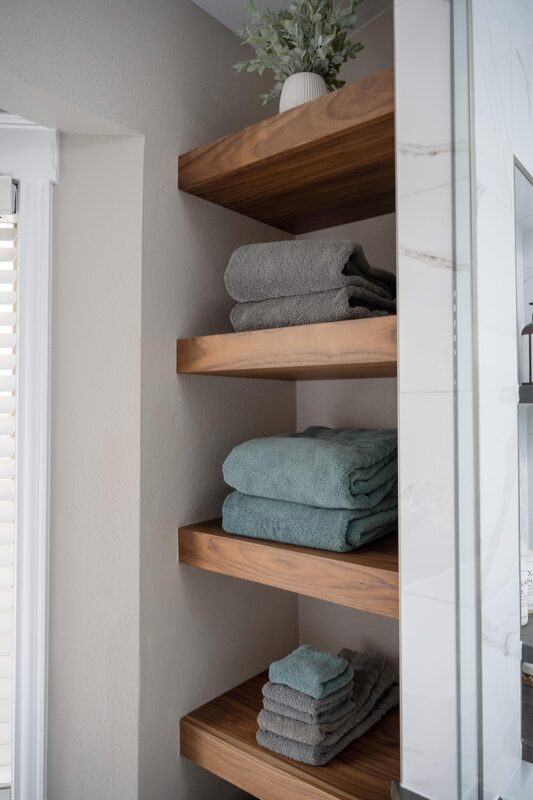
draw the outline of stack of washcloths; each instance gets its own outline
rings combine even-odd
[[[259,712],[257,740],[260,745],[286,757],[308,764],[321,766],[326,764],[346,747],[365,733],[399,702],[399,688],[394,684],[395,674],[382,655],[371,653],[363,654],[345,648],[337,656],[303,645],[285,658],[270,665],[269,681],[263,688],[263,709]]]
[[[328,240],[293,240],[242,246],[234,252],[225,273],[225,283],[228,293],[237,303],[229,316],[235,331],[243,331],[355,319],[396,313],[396,283],[394,273],[370,266],[359,243],[352,241]]]
[[[395,430],[362,430],[310,427],[302,433],[267,437],[248,441],[235,447],[223,463],[224,480],[236,490],[227,497],[223,505],[222,525],[225,532],[339,552],[350,551],[394,530],[397,522],[397,434]]]

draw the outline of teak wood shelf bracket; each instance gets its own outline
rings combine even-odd
[[[178,187],[182,190],[291,233],[298,234],[394,212],[395,196],[394,72],[390,68],[322,97],[180,155]]]

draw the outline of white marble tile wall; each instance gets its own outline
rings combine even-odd
[[[454,360],[453,355],[453,229],[450,4],[448,0],[395,0],[395,36],[398,280],[399,302],[399,383],[401,620],[402,733],[402,787],[433,800],[456,800],[458,779],[455,566]]]
[[[477,356],[479,383],[479,465],[482,638],[483,767],[484,797],[489,800],[501,797],[520,763],[520,687],[519,676],[520,642],[518,577],[519,573],[519,512],[517,386],[517,294],[515,262],[514,158],[518,157],[530,172],[533,168],[532,60],[533,44],[533,5],[527,0],[472,0],[475,164],[476,190],[475,227],[476,270]]]

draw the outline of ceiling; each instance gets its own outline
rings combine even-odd
[[[192,0],[199,6],[232,30],[237,29],[246,20],[245,0]],[[274,10],[280,9],[288,4],[288,0],[256,0],[256,5],[258,9],[269,7]]]
[[[247,18],[245,7],[246,0],[192,0],[199,6],[232,30],[238,28]],[[366,25],[373,17],[377,16],[392,5],[392,0],[363,0],[360,7],[357,11],[360,26]],[[281,9],[289,4],[289,0],[256,0],[257,9],[263,9],[267,7],[273,10]]]

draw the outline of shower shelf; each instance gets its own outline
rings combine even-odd
[[[247,332],[220,334],[177,340],[177,372],[181,374],[196,374],[275,379],[279,380],[395,377],[397,369],[397,354],[396,339],[397,319],[394,315],[366,319],[316,324]]]
[[[197,148],[180,156],[178,186],[182,190],[291,233],[298,234],[394,212],[395,196],[394,71],[385,70],[286,112],[273,116],[247,128]]]
[[[390,535],[350,553],[337,553],[227,534],[222,529],[218,520],[183,527],[179,530],[178,562],[207,570],[283,589],[394,619],[399,618],[398,536]]]
[[[268,678],[266,672],[227,692],[182,718],[180,725],[180,753],[198,765],[262,800],[300,800],[390,800],[390,782],[400,778],[399,714],[397,710],[391,712],[364,736],[350,745],[326,766],[313,767],[281,757],[259,746],[256,741],[257,716],[262,704],[261,688]]]

